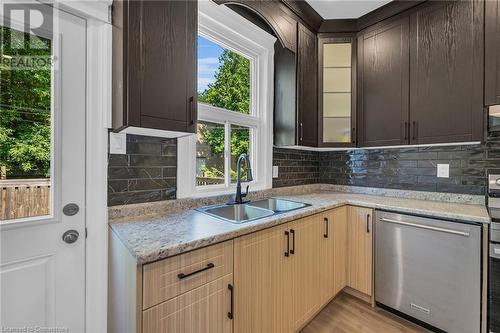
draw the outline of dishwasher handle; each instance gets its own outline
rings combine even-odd
[[[425,225],[397,220],[385,218],[380,218],[380,221],[396,224],[424,229],[429,230],[441,232],[460,236],[469,237],[471,233],[450,229],[437,227]]]
[[[490,243],[490,251],[489,256],[492,258],[496,259],[500,259],[500,244],[496,244]]]

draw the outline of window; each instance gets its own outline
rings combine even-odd
[[[253,143],[251,133],[258,121],[255,117],[247,117],[254,115],[251,106],[250,89],[252,60],[231,50],[222,47],[206,38],[198,36],[198,61],[199,65],[198,88],[199,115],[197,132],[196,149],[197,166],[196,175],[196,186],[201,186],[234,183],[236,179],[236,165],[238,157],[242,154],[249,154],[253,162],[255,159],[250,148]],[[234,119],[234,125],[227,117],[227,112],[235,112],[246,116]],[[211,122],[207,120],[214,120],[217,122]]]
[[[0,26],[0,190],[2,194],[2,202],[0,202],[0,221],[4,221],[23,218],[30,218],[49,215],[52,209],[51,171],[52,157],[52,111],[51,107],[52,97],[52,43],[50,39],[13,29],[6,26]]]
[[[219,6],[207,1],[199,3],[198,70],[198,123],[196,136],[179,139],[178,197],[186,197],[209,193],[218,194],[233,192],[236,179],[236,164],[240,154],[249,154],[251,163],[253,180],[250,184],[252,189],[271,188],[272,138],[272,102],[273,72],[272,64],[275,38],[224,6]],[[242,180],[246,180],[247,172],[246,165],[242,171]]]

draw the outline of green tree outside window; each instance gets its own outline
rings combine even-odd
[[[218,59],[220,64],[215,76],[215,81],[208,85],[207,89],[198,95],[199,102],[245,114],[250,114],[250,61],[246,58],[236,53],[225,49]],[[204,138],[213,153],[218,155],[224,152],[224,128],[209,129],[205,128],[202,132]],[[231,130],[231,155],[238,157],[240,154],[249,152],[249,131],[237,130]],[[206,172],[205,176],[223,174],[223,170],[215,170],[211,167],[205,167]],[[233,180],[235,173],[234,166],[232,166],[231,175]]]
[[[23,178],[48,177],[50,173],[51,103],[51,68],[31,70],[10,68],[9,60],[18,56],[51,56],[51,41],[43,38],[31,38],[28,34],[5,27],[0,27],[0,166],[6,166],[8,177]],[[24,47],[29,38],[31,47]]]

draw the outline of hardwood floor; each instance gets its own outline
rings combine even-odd
[[[342,293],[331,302],[300,332],[303,333],[324,333],[328,332],[335,333],[408,333],[417,333],[430,332],[423,328],[396,316],[388,312],[378,308],[373,308],[368,304],[346,293]]]

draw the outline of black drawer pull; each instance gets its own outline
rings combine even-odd
[[[290,254],[294,254],[295,252],[295,231],[294,229],[290,229],[290,233],[292,234],[292,249],[290,249]]]
[[[233,319],[233,310],[234,298],[233,289],[234,289],[232,285],[230,284],[228,284],[228,288],[230,292],[230,311],[227,315],[229,319]]]
[[[325,228],[326,228],[325,232],[323,236],[324,238],[328,238],[329,236],[329,222],[328,218],[325,217],[324,220],[325,224]]]
[[[184,274],[185,273],[180,273],[177,275],[179,279],[183,279],[193,275],[204,271],[215,267],[216,266],[212,263],[208,263],[206,267],[203,268],[196,271],[190,272],[192,273]]]
[[[289,243],[289,233],[290,232],[286,231],[284,232],[287,239],[286,240],[287,248],[284,254],[286,258],[287,257],[288,257],[290,252]]]

